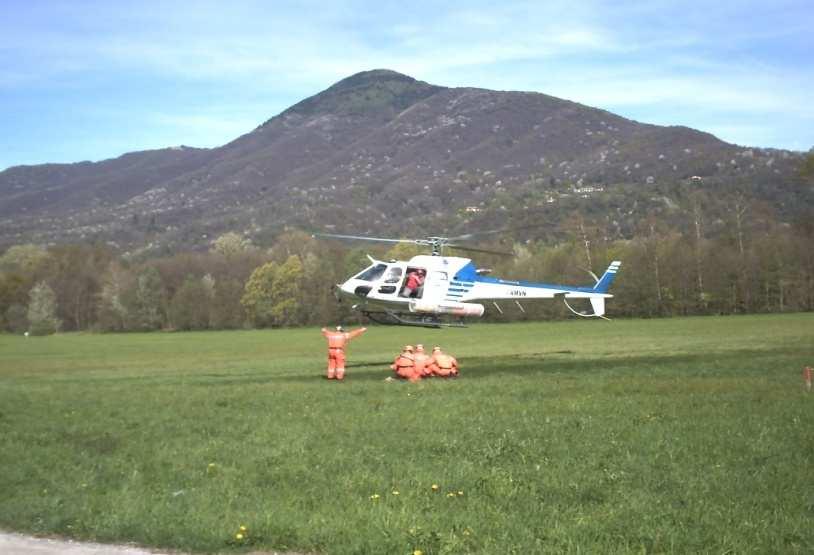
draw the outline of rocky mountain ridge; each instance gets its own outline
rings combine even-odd
[[[356,74],[297,104],[221,148],[206,149],[182,147],[132,153],[108,161],[12,167],[0,173],[0,247],[25,242],[106,242],[130,252],[156,253],[206,247],[218,233],[237,230],[261,244],[289,226],[357,233],[396,234],[437,233],[521,221],[556,220],[573,210],[614,212],[607,232],[623,237],[635,232],[635,219],[655,209],[669,210],[677,189],[693,187],[713,192],[747,183],[749,193],[777,206],[778,213],[788,214],[797,200],[797,169],[804,156],[797,152],[742,147],[726,143],[709,134],[683,127],[664,127],[635,122],[602,110],[537,93],[434,86],[392,71],[376,70]]]

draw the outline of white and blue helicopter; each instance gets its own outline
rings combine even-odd
[[[485,313],[485,306],[477,301],[489,301],[502,313],[498,300],[513,300],[520,310],[524,310],[519,301],[535,299],[562,299],[570,311],[581,317],[605,318],[605,300],[613,296],[608,291],[621,265],[621,261],[613,261],[600,278],[590,272],[596,284],[588,286],[573,286],[501,279],[488,276],[489,270],[476,268],[471,259],[442,255],[443,248],[511,256],[507,253],[454,244],[454,241],[467,240],[477,234],[470,234],[457,237],[428,237],[424,239],[396,239],[324,233],[317,233],[316,236],[347,240],[358,240],[391,243],[409,243],[430,247],[432,255],[417,255],[406,261],[380,261],[368,255],[371,265],[336,287],[340,296],[355,300],[353,308],[374,321],[384,324],[432,327],[452,326],[461,327],[465,318],[480,317]],[[576,311],[569,303],[569,299],[589,299],[593,313]],[[407,288],[408,277],[413,272],[424,274],[423,284],[417,288]]]

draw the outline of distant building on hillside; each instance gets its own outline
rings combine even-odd
[[[584,186],[580,187],[572,187],[572,189],[575,194],[588,195],[592,193],[599,192],[603,192],[604,188],[601,186]]]

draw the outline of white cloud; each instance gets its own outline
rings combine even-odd
[[[182,99],[220,95],[214,108],[201,101],[192,106],[168,97],[163,108],[122,105],[120,110],[154,114],[152,124],[199,136],[221,137],[240,128],[242,133],[296,102],[353,73],[374,68],[390,68],[439,85],[484,87],[502,90],[534,90],[626,114],[645,113],[661,123],[685,124],[709,130],[726,118],[750,123],[728,126],[730,131],[765,137],[783,137],[780,127],[801,135],[789,122],[814,119],[810,97],[814,79],[810,57],[798,64],[785,57],[785,45],[814,48],[808,31],[813,25],[811,10],[801,2],[696,5],[670,2],[627,3],[510,1],[496,5],[475,0],[461,4],[400,6],[349,0],[345,2],[299,4],[244,2],[225,5],[219,2],[181,3],[101,3],[86,5],[64,1],[26,8],[34,11],[0,22],[0,89],[6,94],[30,95],[31,90],[81,89],[91,104],[117,82],[150,96],[158,86],[168,86]],[[766,115],[758,124],[750,115]],[[691,122],[680,119],[692,113]],[[250,96],[252,108],[244,108]]]

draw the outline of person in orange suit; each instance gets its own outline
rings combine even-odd
[[[399,354],[391,365],[391,369],[395,372],[396,377],[414,382],[419,380],[421,376],[416,370],[413,348],[411,345],[406,345],[401,354]]]
[[[326,328],[322,328],[321,332],[328,342],[328,358],[327,379],[332,379],[343,380],[345,372],[345,349],[347,342],[364,333],[368,329],[364,327],[356,329],[346,333],[341,325],[336,327],[335,331],[330,331]]]
[[[442,377],[458,377],[458,364],[456,359],[452,356],[444,353],[439,346],[434,346],[431,359],[429,366],[430,375]]]
[[[422,344],[417,344],[415,350],[414,356],[415,366],[415,370],[418,375],[422,377],[429,375],[429,366],[431,362],[431,357],[426,353]]]

